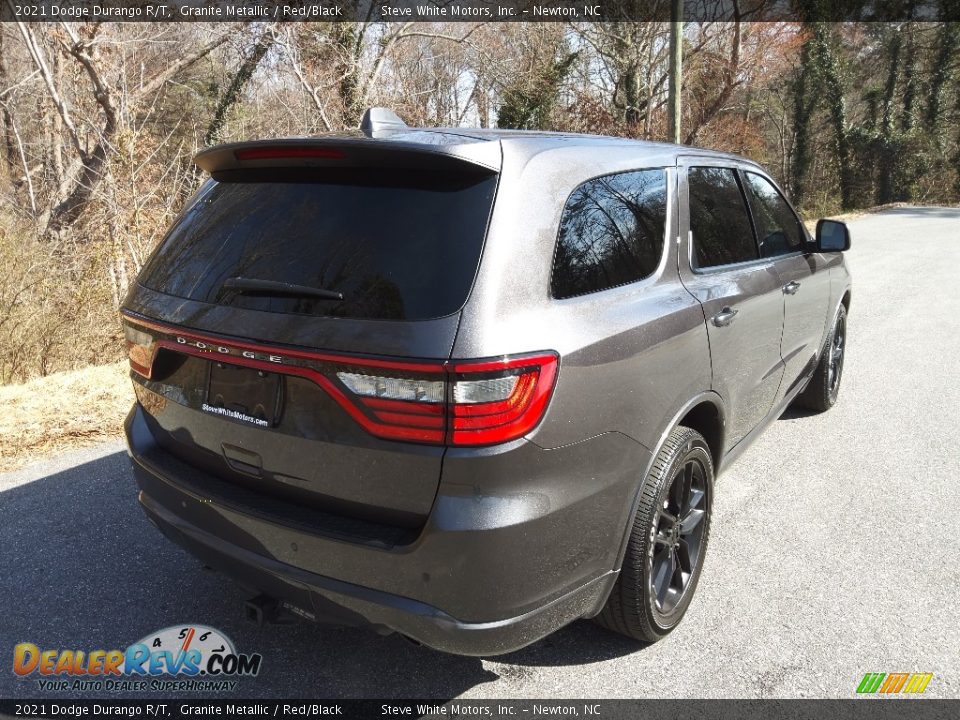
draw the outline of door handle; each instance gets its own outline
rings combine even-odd
[[[800,288],[801,284],[795,281],[791,281],[791,282],[782,287],[785,294],[793,295],[797,293]]]
[[[738,310],[728,307],[724,307],[723,309],[712,317],[712,321],[715,326],[720,327],[730,326],[738,312]]]

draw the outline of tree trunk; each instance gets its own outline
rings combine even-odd
[[[478,84],[475,90],[475,100],[477,108],[479,126],[483,129],[490,128],[489,95],[486,87]]]
[[[900,68],[900,56],[902,45],[902,37],[900,29],[893,29],[889,47],[889,69],[883,97],[882,117],[879,132],[879,175],[876,198],[877,204],[886,204],[893,201],[893,180],[896,158],[894,153],[893,128],[894,124],[893,115],[894,100]]]
[[[4,104],[2,112],[4,158],[8,174],[11,179],[16,175],[16,149],[13,131],[13,120],[9,108]],[[4,29],[0,25],[0,86],[6,87],[8,83],[8,77],[4,59]],[[0,96],[0,101],[5,99]]]
[[[646,104],[646,93],[642,92],[639,68],[632,63],[622,77],[624,96],[624,119],[631,126],[638,124],[642,117],[641,106]]]
[[[940,141],[942,110],[944,89],[950,76],[950,71],[954,56],[960,45],[960,23],[950,22],[943,22],[938,35],[937,50],[937,58],[933,68],[928,95],[924,120],[927,129]]]
[[[844,89],[839,66],[829,41],[828,33],[829,23],[816,22],[813,28],[813,48],[819,75],[823,82],[828,110],[833,127],[835,143],[835,155],[838,171],[842,208],[846,210],[853,207],[853,170],[851,166],[849,129],[847,123]]]
[[[681,136],[682,108],[682,80],[683,4],[682,0],[672,0],[671,13],[670,58],[668,96],[668,125],[669,141],[673,143],[679,143]],[[690,143],[693,138],[691,133]]]
[[[810,128],[815,99],[815,95],[809,92],[808,84],[814,74],[814,70],[811,53],[811,40],[807,38],[801,49],[801,60],[799,72],[793,84],[794,113],[794,147],[791,168],[791,190],[793,203],[801,206],[806,198],[806,179],[811,166]]]
[[[339,51],[337,74],[340,78],[337,87],[342,113],[342,127],[347,128],[358,127],[363,111],[361,106],[359,72],[361,66],[363,50],[363,35],[355,23],[333,23],[330,30],[335,46]]]
[[[960,122],[957,124],[956,153],[954,157],[954,162],[956,174],[956,178],[954,188],[956,194],[960,195]],[[959,115],[960,113],[960,93],[958,93],[956,99],[956,110]]]
[[[209,146],[219,142],[229,111],[239,100],[243,89],[254,73],[263,58],[275,41],[274,35],[269,29],[263,32],[234,75],[229,85],[218,103],[212,119],[207,129],[204,139],[204,145]]]
[[[902,112],[900,126],[902,132],[907,133],[911,132],[915,123],[915,109],[917,93],[916,70],[917,51],[916,44],[912,36],[912,28],[909,24],[905,27],[907,48],[903,72],[905,84],[902,105]]]

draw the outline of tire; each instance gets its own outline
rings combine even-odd
[[[659,453],[641,491],[641,497],[633,522],[620,574],[604,607],[594,621],[607,628],[641,642],[654,642],[665,636],[679,624],[694,594],[703,564],[708,542],[713,493],[714,470],[710,450],[703,436],[689,428],[680,426],[673,430]],[[683,518],[685,501],[688,509],[686,524]],[[684,498],[684,486],[690,488]]]
[[[842,376],[847,341],[846,322],[846,308],[841,304],[827,340],[822,350],[820,360],[812,378],[805,389],[798,397],[794,404],[817,412],[825,412],[834,406],[838,397]]]

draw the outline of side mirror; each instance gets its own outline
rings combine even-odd
[[[846,251],[850,249],[850,233],[848,228],[844,222],[822,219],[818,221],[816,228],[816,243],[817,251],[822,253],[841,252]]]

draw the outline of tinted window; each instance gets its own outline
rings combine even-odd
[[[183,298],[267,311],[362,318],[418,320],[439,317],[457,311],[464,303],[476,273],[496,182],[495,176],[457,176],[378,170],[339,169],[324,176],[314,172],[291,181],[291,173],[247,177],[244,181],[214,182],[175,224],[139,279],[148,287]],[[343,302],[300,296],[242,293],[223,288],[224,281],[236,277],[283,282],[343,292]]]
[[[580,185],[569,197],[562,216],[553,272],[552,289],[554,297],[563,298],[593,292],[636,281],[651,275],[659,263],[663,249],[666,211],[666,184],[664,170],[656,169],[612,175],[592,180]]]
[[[758,258],[758,253],[746,205],[734,170],[728,168],[710,167],[695,167],[688,170],[690,222],[697,266],[702,268],[741,262]]]
[[[747,192],[759,241],[761,257],[771,257],[801,250],[805,243],[805,235],[795,214],[776,188],[764,177],[749,172],[745,174]]]

